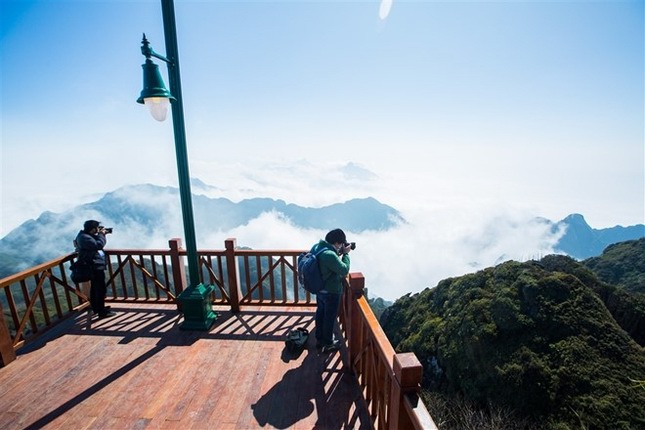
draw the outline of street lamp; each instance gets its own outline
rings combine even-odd
[[[144,87],[137,102],[148,106],[153,117],[159,121],[166,119],[168,103],[172,105],[172,114],[178,173],[180,196],[189,271],[189,286],[177,296],[184,320],[180,328],[186,330],[209,330],[217,318],[212,309],[210,298],[213,289],[213,285],[205,286],[200,281],[193,212],[183,110],[174,6],[173,0],[161,0],[167,57],[157,54],[151,47],[144,34],[141,50],[146,59],[142,66],[143,70]],[[166,89],[158,67],[149,57],[157,58],[167,63],[170,92]]]
[[[141,48],[142,54],[146,57],[146,61],[142,66],[144,87],[139,98],[137,100],[138,103],[144,104],[148,107],[153,118],[159,121],[165,121],[170,101],[177,101],[167,89],[164,84],[158,65],[153,62],[150,57],[158,58],[170,65],[171,61],[153,51],[144,33]]]

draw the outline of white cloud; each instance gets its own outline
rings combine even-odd
[[[316,162],[304,160],[293,162],[285,160],[273,161],[217,164],[200,161],[194,163],[193,176],[199,177],[205,184],[198,187],[200,193],[213,197],[223,197],[236,201],[247,198],[268,197],[304,206],[319,207],[355,198],[371,196],[399,210],[408,223],[386,232],[347,232],[349,240],[357,242],[357,248],[352,254],[352,271],[361,271],[366,278],[366,285],[371,294],[391,300],[410,292],[417,292],[426,287],[434,287],[440,280],[469,273],[510,259],[522,261],[541,257],[552,252],[559,235],[550,233],[548,226],[535,221],[535,217],[545,215],[533,207],[526,207],[521,203],[501,203],[495,192],[475,194],[478,198],[464,198],[457,185],[451,182],[450,167],[435,165],[435,169],[420,176],[419,168],[375,170],[368,166],[345,162]],[[220,230],[209,225],[209,220],[195,220],[198,227],[197,246],[201,249],[222,249],[226,238],[235,237],[238,245],[259,249],[307,249],[325,235],[326,231],[299,229],[277,213],[266,213],[244,225],[230,230]],[[178,198],[168,193],[149,194],[144,192],[130,197],[141,203],[151,201],[166,208],[151,234],[143,234],[136,220],[126,220],[109,239],[109,246],[115,248],[166,248],[170,238],[184,236]],[[92,217],[90,213],[75,213],[70,231],[76,232],[84,220]],[[105,225],[113,225],[112,219],[101,219]],[[485,184],[472,184],[476,187],[485,188]]]
[[[407,224],[386,232],[371,231],[358,234],[347,230],[348,240],[357,242],[357,249],[351,253],[352,272],[362,272],[366,279],[366,286],[372,295],[392,300],[410,292],[417,292],[427,287],[434,287],[440,280],[473,272],[511,259],[521,261],[537,258],[552,252],[559,235],[551,233],[547,225],[535,222],[531,213],[493,211],[487,213],[462,211],[456,214],[451,211],[419,213]],[[246,246],[256,249],[307,249],[325,235],[326,231],[298,229],[278,214],[266,213],[245,225],[226,232],[219,231],[200,236],[199,248],[222,249],[225,238],[236,237],[238,246]]]

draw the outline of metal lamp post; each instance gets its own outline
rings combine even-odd
[[[209,330],[217,318],[212,309],[210,298],[213,289],[211,285],[205,286],[200,281],[198,260],[189,172],[179,65],[174,5],[173,0],[161,0],[162,6],[164,33],[167,57],[155,53],[150,46],[144,33],[141,50],[147,61],[142,65],[144,73],[144,87],[137,102],[148,105],[154,118],[160,121],[165,120],[168,102],[172,107],[172,114],[178,173],[180,196],[189,271],[189,286],[177,296],[184,319],[180,328],[186,330]],[[149,57],[157,58],[167,63],[170,91],[166,89],[157,65]]]

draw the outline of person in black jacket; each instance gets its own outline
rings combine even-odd
[[[101,226],[99,221],[91,220],[87,220],[84,224],[83,230],[79,231],[74,242],[78,253],[78,258],[89,263],[92,268],[92,272],[90,292],[90,302],[92,310],[100,318],[110,317],[115,315],[105,304],[106,287],[105,278],[106,261],[103,249],[107,242],[106,236],[109,232]]]

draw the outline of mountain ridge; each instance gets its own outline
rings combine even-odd
[[[98,219],[106,226],[115,227],[115,237],[110,239],[111,245],[123,247],[126,239],[128,248],[145,248],[151,246],[151,238],[155,238],[154,246],[162,246],[169,238],[182,236],[181,203],[177,187],[159,186],[150,183],[125,186],[106,193],[95,201],[82,204],[61,213],[45,211],[37,219],[27,220],[0,240],[0,278],[73,250],[71,242],[85,219]],[[256,197],[235,202],[225,197],[210,198],[205,194],[192,194],[195,229],[200,238],[207,232],[226,232],[248,224],[264,214],[272,214],[298,228],[325,230],[340,226],[354,234],[365,232],[384,232],[408,223],[399,211],[371,197],[357,198],[321,207],[307,207],[268,197]],[[579,259],[599,255],[606,246],[624,239],[635,239],[645,236],[645,225],[599,229],[592,229],[580,214],[573,214],[556,223],[544,218],[535,217],[555,234],[563,234],[554,250]],[[213,187],[201,182],[194,182],[203,193],[215,191]],[[506,261],[508,257],[502,253],[497,262]],[[478,245],[486,247],[486,242]]]
[[[128,238],[128,247],[146,247],[148,238],[159,236],[166,240],[183,231],[180,210],[179,190],[172,187],[165,187],[148,184],[141,184],[122,187],[107,193],[94,202],[85,203],[61,213],[45,211],[37,219],[27,220],[0,240],[0,278],[72,251],[72,241],[85,219],[96,219]],[[262,198],[245,199],[235,202],[223,197],[212,198],[200,194],[192,196],[196,232],[227,231],[247,224],[266,213],[273,213],[299,228],[326,230],[342,225],[347,232],[385,231],[407,222],[397,210],[371,197],[350,199],[346,201],[316,208],[300,206],[280,199]]]

